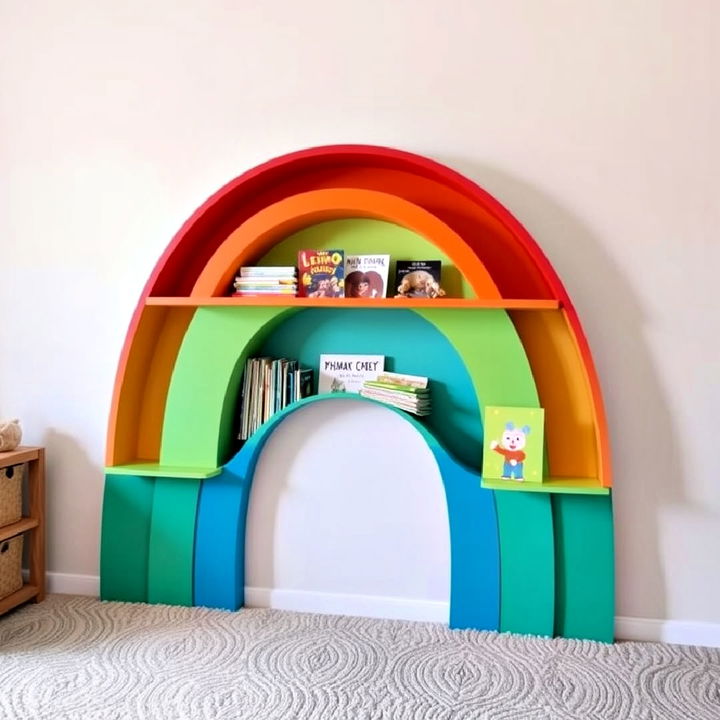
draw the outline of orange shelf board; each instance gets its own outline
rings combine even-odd
[[[537,299],[508,299],[500,298],[494,299],[446,298],[439,299],[423,298],[381,298],[377,299],[357,298],[317,298],[295,297],[194,297],[155,297],[151,296],[146,299],[146,305],[163,306],[184,306],[195,307],[218,306],[258,306],[376,308],[429,308],[478,309],[523,309],[546,310],[558,309],[560,305],[559,300]]]
[[[599,478],[561,478],[553,477],[544,479],[543,483],[519,482],[514,480],[488,479],[482,478],[481,487],[488,489],[506,491],[552,493],[608,495],[611,488],[601,486]]]

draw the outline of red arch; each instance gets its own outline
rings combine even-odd
[[[391,148],[359,145],[340,145],[314,148],[285,155],[258,166],[230,182],[209,198],[190,218],[175,236],[155,268],[145,288],[144,295],[188,295],[197,276],[220,243],[245,220],[263,208],[288,196],[316,189],[343,187],[378,190],[399,196],[423,207],[462,235],[488,268],[504,297],[555,298],[567,305],[569,298],[560,280],[540,248],[522,226],[500,203],[474,183],[453,170],[424,157]]]
[[[308,149],[275,158],[245,173],[226,185],[208,199],[180,229],[158,262],[144,289],[130,326],[118,367],[109,436],[113,432],[120,402],[120,390],[148,296],[188,296],[197,278],[218,246],[243,222],[265,207],[291,195],[316,189],[343,187],[376,190],[399,196],[426,209],[463,237],[489,271],[503,297],[559,299],[587,374],[588,387],[593,399],[597,424],[600,476],[606,486],[611,484],[608,435],[600,386],[588,344],[575,311],[564,287],[542,250],[513,215],[494,198],[470,180],[451,169],[425,157],[390,148],[361,145],[335,145]]]

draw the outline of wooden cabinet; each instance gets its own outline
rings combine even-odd
[[[23,533],[28,550],[29,578],[20,590],[0,600],[0,615],[29,600],[42,601],[45,595],[45,471],[44,448],[22,446],[11,452],[0,452],[0,468],[27,463],[28,468],[26,489],[28,514],[16,522],[0,527],[0,542]]]

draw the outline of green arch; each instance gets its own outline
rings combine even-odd
[[[207,468],[219,467],[233,454],[232,440],[233,416],[245,360],[254,346],[272,331],[282,318],[297,311],[284,307],[200,307],[196,311],[181,344],[169,387],[163,424],[160,457],[160,465]]]
[[[169,390],[162,440],[161,464],[173,466],[206,467],[221,465],[229,459],[234,409],[245,359],[262,337],[271,330],[288,310],[284,308],[203,307],[198,309],[190,324],[179,353]],[[501,630],[552,636],[554,615],[554,559],[553,530],[550,500],[545,494],[495,493],[498,516],[501,557]],[[481,408],[488,404],[538,406],[537,392],[529,365],[516,331],[505,310],[437,309],[415,311],[435,326],[453,345],[465,363]],[[163,572],[160,551],[154,564],[151,537],[150,576],[155,572]],[[193,501],[183,487],[186,508],[184,526],[194,513]],[[188,529],[184,540],[189,547],[194,540]],[[164,577],[162,583],[180,582]]]
[[[359,309],[301,310],[281,307],[199,307],[191,321],[178,354],[169,389],[162,434],[160,465],[204,468],[220,466],[230,458],[233,416],[245,360],[289,313],[334,312],[347,313],[348,323],[363,314]],[[463,361],[473,385],[480,410],[486,405],[538,406],[538,397],[530,367],[512,322],[502,309],[415,309],[411,311],[433,325],[449,342]],[[386,313],[399,311],[369,308],[365,313]]]

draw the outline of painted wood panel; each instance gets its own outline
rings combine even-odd
[[[148,551],[154,490],[154,480],[139,476],[117,476],[109,475],[105,477],[100,558],[100,595],[103,600],[114,600],[130,602],[145,602],[147,598]]]

